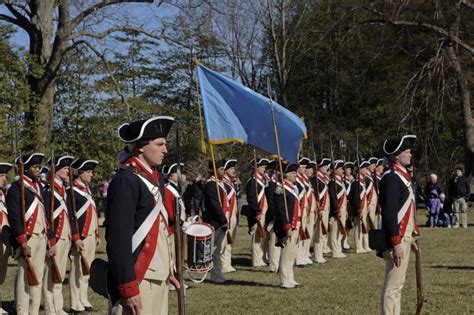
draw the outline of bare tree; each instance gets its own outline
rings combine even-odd
[[[437,77],[441,83],[437,84],[440,101],[445,96],[450,87],[449,72],[453,73],[457,83],[456,88],[461,103],[464,122],[466,158],[465,162],[467,174],[471,174],[474,167],[474,123],[471,105],[471,98],[469,77],[465,70],[472,66],[472,61],[474,57],[474,47],[472,43],[472,34],[468,30],[472,23],[467,16],[472,16],[474,5],[470,0],[452,1],[444,1],[436,0],[429,2],[429,6],[417,7],[408,1],[401,1],[388,3],[383,1],[370,1],[362,8],[369,13],[371,17],[363,22],[364,24],[390,26],[395,28],[416,31],[424,31],[434,38],[431,43],[434,54],[409,81],[407,85],[409,98],[413,101],[415,93],[419,92],[418,86],[420,81],[425,78]]]
[[[50,143],[52,127],[52,110],[56,92],[55,87],[55,81],[63,59],[68,50],[83,44],[92,49],[97,46],[91,39],[100,40],[115,32],[126,32],[141,33],[156,39],[162,39],[161,34],[153,32],[127,22],[107,23],[109,27],[103,27],[96,31],[93,30],[100,20],[113,16],[113,12],[107,11],[108,7],[117,6],[124,3],[153,3],[153,0],[103,0],[99,1],[43,0],[16,1],[12,0],[0,0],[0,7],[6,8],[7,12],[0,15],[0,20],[14,25],[22,29],[27,33],[29,41],[28,76],[28,84],[34,96],[25,112],[25,124],[29,148],[46,149]],[[160,0],[154,5],[158,7],[164,2]]]

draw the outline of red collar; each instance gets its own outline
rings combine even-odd
[[[35,189],[38,190],[37,184],[36,180],[33,180],[29,178],[29,177],[25,175],[24,177],[23,175],[24,182],[26,183]]]
[[[153,169],[148,165],[136,157],[132,155],[124,164],[128,166],[131,165],[135,168],[143,172],[144,173],[152,179],[153,179],[154,183],[158,183],[159,175],[158,171],[155,169]]]
[[[403,167],[397,164],[393,164],[389,166],[391,167],[390,168],[398,172],[403,175],[406,179],[407,181],[411,181],[411,175],[407,172],[406,168]]]
[[[62,197],[64,197],[65,192],[64,189],[64,185],[60,184],[55,178],[54,185],[55,189],[57,190]]]
[[[74,186],[83,191],[86,192],[90,193],[89,187],[81,181],[80,181],[77,179],[73,180]]]

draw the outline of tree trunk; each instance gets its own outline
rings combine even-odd
[[[53,23],[55,0],[46,0],[44,1],[36,1],[32,11],[33,15],[31,19],[33,30],[30,34],[30,49],[29,74],[28,81],[33,96],[30,100],[29,109],[25,114],[25,135],[24,148],[29,151],[38,150],[44,152],[49,149],[52,126],[52,116],[55,93],[54,80],[55,74],[47,72],[48,66],[52,53],[53,45],[51,45],[51,41],[54,34],[54,27]]]
[[[474,123],[472,115],[472,111],[470,101],[470,94],[469,85],[466,77],[463,71],[457,54],[452,44],[450,44],[448,48],[448,55],[454,69],[459,86],[459,91],[462,102],[463,113],[466,142],[465,169],[465,175],[468,176],[473,172],[474,162],[473,164],[474,150]]]

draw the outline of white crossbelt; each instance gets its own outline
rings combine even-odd
[[[62,211],[65,211],[67,214],[67,206],[65,201],[64,198],[55,191],[54,192],[54,198],[58,200],[60,204],[59,207],[55,210],[53,214],[53,218],[55,219],[60,215]]]
[[[398,213],[397,219],[399,224],[403,218],[408,210],[411,204],[411,202],[415,203],[415,196],[411,184],[403,175],[396,171],[394,171],[395,175],[396,173],[402,181],[407,187],[409,192],[409,195],[407,199]]]
[[[146,179],[139,174],[135,173],[142,181],[146,186],[155,199],[155,205],[147,217],[141,225],[135,232],[132,237],[132,252],[134,252],[146,237],[160,213],[163,215],[165,222],[168,222],[168,216],[165,207],[164,208],[162,197],[160,193],[159,188],[151,183]]]
[[[167,189],[173,194],[175,198],[178,198],[181,209],[185,209],[184,204],[177,190],[172,185],[168,184],[166,187],[166,189]]]
[[[298,199],[298,195],[297,194],[294,190],[294,189],[291,188],[286,185],[285,184],[285,189],[289,192],[297,199]]]
[[[72,188],[79,194],[85,198],[86,198],[86,202],[84,204],[76,213],[76,218],[79,219],[86,211],[91,205],[95,208],[96,208],[96,206],[95,202],[92,197],[89,193],[83,191],[76,187]]]

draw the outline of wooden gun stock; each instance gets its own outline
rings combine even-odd
[[[234,244],[233,243],[232,235],[231,235],[230,231],[227,231],[226,235],[227,239],[227,243],[230,245]]]
[[[323,235],[327,235],[328,233],[327,228],[322,219],[320,219],[321,225],[321,230]]]
[[[62,282],[62,278],[57,264],[56,260],[54,256],[52,256],[50,257],[51,261],[52,265],[51,264],[52,272],[52,282],[55,284],[61,284]]]
[[[261,223],[259,222],[257,222],[257,232],[260,238],[261,239],[265,239],[266,237],[266,232]]]
[[[24,180],[24,167],[23,160],[20,154],[19,163],[20,184],[21,208],[21,214],[23,230],[24,233],[27,234],[26,228],[25,207],[25,203]],[[31,262],[30,257],[23,255],[27,265],[27,281],[30,286],[34,286],[39,285],[38,279]],[[23,281],[20,278],[19,281]]]
[[[375,224],[369,214],[368,217],[367,215],[368,221],[369,229],[375,229]]]
[[[416,278],[417,292],[416,311],[416,315],[417,315],[421,314],[421,310],[425,301],[423,281],[423,277],[421,265],[421,252],[418,241],[415,241],[415,243],[417,248],[418,249],[414,250],[415,254],[416,262],[415,260]]]
[[[364,223],[362,218],[360,218],[360,220],[362,231],[363,234],[367,234],[368,233],[366,225]]]
[[[83,275],[90,275],[90,267],[86,259],[81,251],[79,250],[80,257],[81,261],[81,266]]]
[[[341,219],[339,217],[337,220],[339,228],[341,235],[343,235],[343,236],[347,234],[347,231]]]
[[[27,277],[28,285],[31,286],[35,286],[39,285],[39,282],[33,267],[31,262],[30,257],[24,257],[27,265]]]

